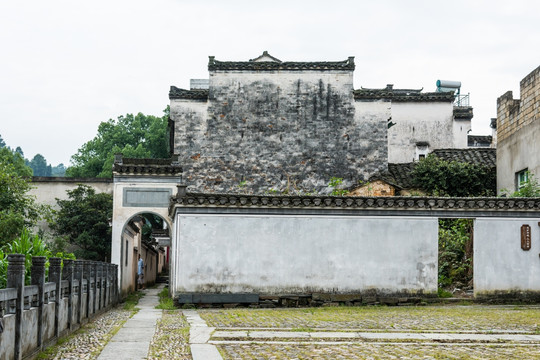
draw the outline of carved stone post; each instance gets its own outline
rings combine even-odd
[[[90,305],[91,282],[91,261],[87,260],[83,260],[83,277],[86,281],[87,286],[86,287],[87,291],[86,298],[86,318],[89,319],[91,306]]]
[[[62,259],[54,257],[49,259],[50,266],[49,269],[49,282],[55,283],[55,312],[54,333],[56,338],[60,337],[59,336],[59,318],[61,298],[61,284],[62,272],[61,267]]]
[[[15,288],[17,292],[16,307],[16,315],[15,336],[14,359],[18,360],[22,359],[22,314],[24,307],[24,300],[23,296],[24,292],[25,264],[25,255],[19,254],[9,254],[8,257],[7,280],[7,288]]]
[[[74,266],[74,277],[78,282],[78,288],[79,286],[77,297],[78,295],[78,302],[77,323],[81,324],[82,315],[82,311],[83,307],[82,308],[83,286],[83,262],[79,260],[76,260]]]
[[[104,267],[104,305],[105,309],[109,304],[108,303],[110,300],[109,287],[110,289],[110,277],[109,279],[110,273],[110,264],[105,264]]]
[[[103,272],[104,274],[103,267],[103,263],[98,261],[97,266],[97,273],[96,277],[97,281],[97,287],[99,287],[99,293],[98,302],[97,306],[98,310],[101,310],[103,305],[102,301],[104,288],[103,290]]]
[[[74,264],[73,260],[66,259],[64,262],[64,267],[62,275],[62,279],[68,281],[68,327],[71,331],[73,328],[73,307],[74,285]]]
[[[114,300],[114,304],[117,304],[119,300],[119,296],[118,279],[118,265],[116,264],[114,264],[113,273],[114,281],[113,279],[114,289],[114,294],[113,298]]]
[[[91,278],[93,278],[92,291],[93,289],[92,313],[95,314],[96,312],[97,292],[97,262],[92,260],[91,265]]]
[[[38,298],[37,302],[38,312],[37,344],[38,348],[42,349],[43,339],[43,315],[44,295],[45,273],[45,265],[47,258],[43,256],[37,256],[32,258],[31,277],[31,285],[38,285]]]

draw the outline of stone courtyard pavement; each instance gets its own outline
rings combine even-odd
[[[510,359],[540,359],[540,306],[433,305],[429,306],[401,306],[391,307],[381,306],[257,309],[246,308],[226,309],[203,309],[165,310],[158,319],[149,345],[147,359],[191,359],[195,360],[244,359]],[[82,358],[95,359],[98,354],[92,355],[84,351],[73,357],[61,352],[41,358]],[[80,350],[84,349],[88,336],[83,332],[72,340]],[[125,355],[117,352],[116,360]],[[148,293],[148,297],[158,296]]]
[[[540,306],[485,306],[471,305],[466,306],[381,307],[376,306],[356,307],[334,307],[291,309],[236,309],[200,310],[196,312],[208,327],[209,336],[206,344],[215,346],[224,359],[540,359]],[[193,317],[195,310],[183,311]]]

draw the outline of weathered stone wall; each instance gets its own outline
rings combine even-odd
[[[540,118],[535,121],[525,126],[516,131],[510,136],[498,141],[497,148],[497,191],[499,192],[505,189],[511,192],[517,189],[517,184],[516,173],[526,169],[538,178],[540,177]]]
[[[538,67],[524,78],[520,83],[520,99],[513,99],[513,94],[510,90],[497,99],[497,139],[499,143],[523,127],[525,127],[535,121],[540,117],[540,67]]]
[[[513,99],[513,95],[510,90],[497,99],[497,191],[504,189],[511,191],[516,190],[516,173],[526,169],[538,177],[540,172],[540,66],[523,79],[520,83],[520,99]]]
[[[352,71],[334,70],[330,71],[285,71],[279,72],[211,71],[208,102],[197,100],[186,101],[173,99],[171,103],[171,118],[175,123],[175,137],[174,152],[180,155],[180,161],[184,170],[184,180],[193,190],[221,192],[226,191],[242,191],[260,193],[274,189],[281,191],[296,188],[308,191],[325,191],[330,177],[343,177],[346,185],[353,185],[360,179],[365,179],[378,170],[383,170],[387,165],[386,120],[379,112],[357,114],[357,106],[353,99]]]

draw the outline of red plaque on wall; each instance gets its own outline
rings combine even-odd
[[[530,250],[531,246],[531,230],[530,226],[525,224],[521,226],[521,246],[522,250],[526,251]]]

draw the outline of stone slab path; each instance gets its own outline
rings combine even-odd
[[[161,318],[163,310],[155,309],[155,306],[159,304],[159,299],[158,294],[163,288],[163,284],[155,288],[144,290],[145,295],[139,301],[137,306],[140,310],[131,318],[127,320],[123,327],[118,331],[105,347],[97,359],[100,360],[135,360],[147,358],[150,344],[155,332],[157,320]]]
[[[206,323],[195,310],[183,310],[183,314],[190,325],[190,330],[189,343],[193,360],[223,360],[215,345],[208,343],[215,329],[214,327],[208,327]]]

